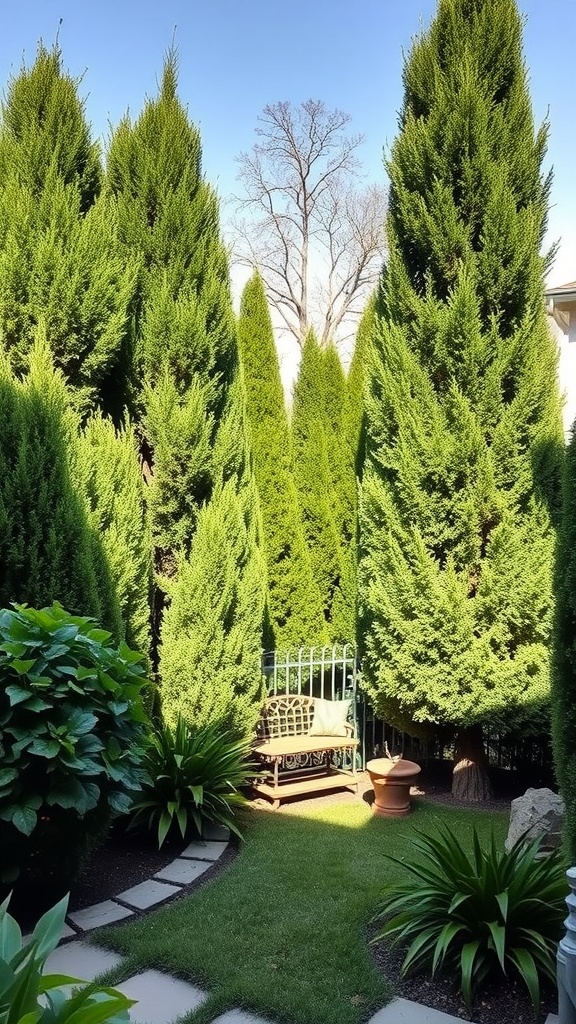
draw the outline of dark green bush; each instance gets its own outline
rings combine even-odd
[[[389,888],[375,918],[389,918],[374,941],[394,935],[396,943],[410,943],[403,965],[403,973],[424,969],[447,968],[459,976],[462,994],[470,1010],[473,995],[489,977],[499,973],[519,976],[529,990],[535,1010],[539,1003],[541,978],[555,979],[555,955],[565,913],[566,888],[563,864],[559,852],[538,860],[539,840],[529,843],[521,840],[508,852],[497,848],[493,837],[489,850],[482,850],[475,829],[471,857],[464,851],[457,836],[446,827],[443,834],[432,836],[417,833],[412,845],[424,855],[423,862],[407,865],[410,876]]]
[[[68,901],[66,896],[62,901],[45,914],[36,926],[30,941],[24,947],[20,927],[7,911],[8,899],[0,906],[0,936],[1,940],[0,1007],[2,1024],[60,1024],[72,1020],[93,1024],[129,1024],[128,1009],[135,1003],[116,990],[87,985],[73,994],[62,990],[60,986],[80,984],[82,980],[60,974],[56,975],[43,973],[46,958],[56,948],[62,932]]]
[[[173,731],[167,724],[162,725],[153,736],[145,758],[144,767],[151,781],[144,785],[142,795],[133,806],[131,828],[146,823],[149,829],[157,829],[159,848],[167,836],[179,829],[183,838],[194,829],[202,836],[204,822],[210,822],[224,825],[240,836],[239,831],[233,819],[234,809],[245,802],[239,790],[254,773],[254,766],[247,761],[251,746],[249,742],[235,738],[215,725],[190,728],[180,717]]]
[[[140,656],[123,644],[117,649],[110,642],[110,633],[98,628],[92,619],[69,615],[58,603],[47,608],[38,610],[21,605],[0,611],[0,835],[2,846],[0,882],[9,883],[18,878],[18,887],[29,891],[36,886],[48,896],[67,889],[89,844],[102,832],[113,813],[126,812],[143,778],[141,764],[148,726],[141,695],[146,682]]]

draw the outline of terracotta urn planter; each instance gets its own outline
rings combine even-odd
[[[421,770],[420,766],[414,762],[404,759],[394,760],[387,758],[379,758],[368,761],[366,766],[374,789],[375,798],[372,807],[374,813],[380,816],[389,817],[402,817],[408,815],[410,811],[410,787],[414,785]]]

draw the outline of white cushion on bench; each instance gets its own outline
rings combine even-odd
[[[312,724],[309,730],[309,736],[346,736],[347,732],[346,725],[351,704],[351,700],[330,700],[315,698],[314,703],[314,715]]]

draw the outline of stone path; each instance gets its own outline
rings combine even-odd
[[[214,825],[207,833],[205,842],[192,842],[182,854],[150,879],[126,890],[113,898],[69,914],[58,948],[51,953],[46,962],[45,973],[62,973],[89,981],[122,964],[122,956],[83,941],[82,936],[94,929],[158,907],[185,891],[186,886],[199,877],[221,856],[228,844],[229,831]],[[172,1024],[202,1004],[209,994],[191,984],[156,970],[147,970],[129,978],[116,987],[127,996],[138,1001],[130,1010],[131,1024]],[[464,1020],[404,999],[395,999],[376,1013],[367,1024],[468,1024]],[[240,1009],[231,1009],[214,1019],[213,1024],[277,1024]],[[545,1024],[557,1024],[558,1017],[549,1015]]]

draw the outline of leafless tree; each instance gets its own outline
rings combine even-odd
[[[352,330],[380,270],[384,251],[385,191],[381,186],[358,187],[361,166],[356,154],[363,138],[348,132],[350,116],[339,110],[328,111],[322,101],[308,100],[295,107],[287,100],[266,106],[258,120],[256,145],[239,156],[239,180],[244,187],[244,194],[235,198],[238,216],[234,222],[234,258],[247,265],[258,266],[267,287],[269,298],[287,328],[301,345],[311,327],[315,328],[322,342],[344,339]]]

